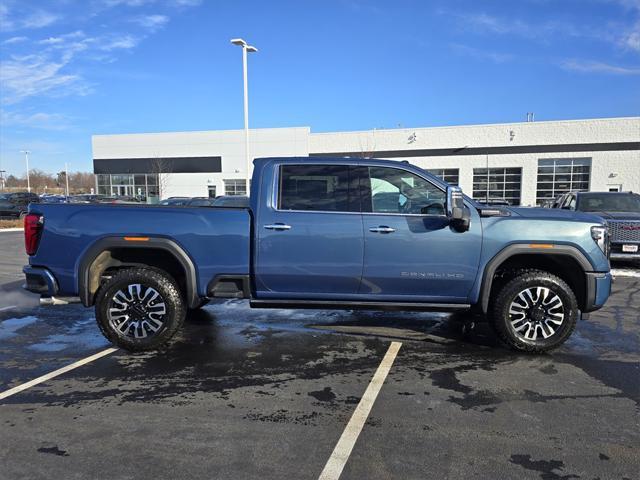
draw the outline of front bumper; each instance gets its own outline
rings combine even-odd
[[[35,267],[28,265],[23,268],[25,276],[25,284],[22,286],[27,290],[44,296],[51,297],[57,295],[58,291],[59,291],[57,282],[54,276],[48,269],[40,267]]]
[[[597,272],[586,272],[587,290],[587,294],[584,308],[582,312],[586,313],[594,311],[599,309],[603,306],[610,295],[612,282],[612,276],[610,272],[603,273]]]

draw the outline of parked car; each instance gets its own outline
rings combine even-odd
[[[27,213],[29,203],[40,203],[40,198],[36,193],[22,192],[15,192],[13,193],[6,193],[0,194],[0,216],[7,216],[21,218]]]
[[[212,298],[247,298],[253,308],[319,308],[472,311],[485,314],[501,339],[514,350],[541,352],[557,347],[568,339],[581,316],[602,307],[609,295],[611,286],[605,227],[601,218],[590,214],[549,209],[482,206],[438,178],[411,164],[360,158],[301,158],[255,159],[249,208],[175,208],[170,206],[85,204],[32,205],[25,221],[25,243],[30,262],[24,269],[27,289],[48,296],[79,296],[84,306],[94,306],[100,331],[114,344],[133,351],[156,348],[169,340],[181,326],[188,308],[198,308]]]
[[[188,201],[186,205],[189,206],[213,206],[215,201],[215,199],[214,198],[204,197],[193,197]]]
[[[185,205],[189,202],[191,198],[189,197],[171,197],[166,199],[159,202],[158,205],[165,206],[181,206]]]
[[[640,260],[640,195],[632,192],[570,192],[560,197],[556,203],[556,208],[596,214],[604,219],[608,228],[611,248],[610,256],[611,260]]]
[[[214,200],[213,206],[220,207],[226,207],[249,208],[249,197],[245,196],[219,196]]]
[[[45,203],[64,203],[68,201],[68,197],[64,195],[58,195],[53,194],[49,195],[42,195],[40,198],[40,202]]]
[[[95,194],[80,194],[74,195],[69,197],[69,202],[74,203],[98,203],[103,201],[107,198],[105,195]]]

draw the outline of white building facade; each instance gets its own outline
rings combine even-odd
[[[250,130],[250,154],[252,158],[301,156],[305,157],[330,156],[406,160],[462,187],[464,192],[480,201],[507,201],[513,205],[539,205],[569,190],[612,191],[640,191],[640,117],[442,127],[386,129],[348,132],[314,133],[307,127]],[[98,194],[140,196],[151,202],[172,196],[207,197],[245,194],[246,161],[243,130],[111,135],[98,135],[91,138]]]

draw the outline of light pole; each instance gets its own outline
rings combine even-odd
[[[29,165],[29,154],[32,153],[28,150],[21,150],[20,152],[25,154],[26,169],[27,183],[27,189],[30,194],[31,191],[30,186]]]
[[[231,43],[242,47],[243,69],[244,99],[244,119],[245,141],[246,171],[246,194],[249,195],[250,185],[250,168],[251,164],[250,160],[249,143],[248,103],[248,90],[247,67],[247,53],[253,53],[258,51],[257,48],[247,44],[247,42],[240,38],[231,39]]]
[[[68,198],[69,194],[69,176],[68,167],[68,163],[65,163],[65,173],[66,191],[66,195]]]
[[[6,172],[5,170],[0,170],[0,189],[4,190],[5,186],[5,182],[4,175]]]

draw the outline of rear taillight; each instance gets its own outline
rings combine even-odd
[[[35,255],[38,247],[43,226],[43,218],[40,214],[30,213],[24,217],[24,225],[25,245],[26,253],[30,256]]]

